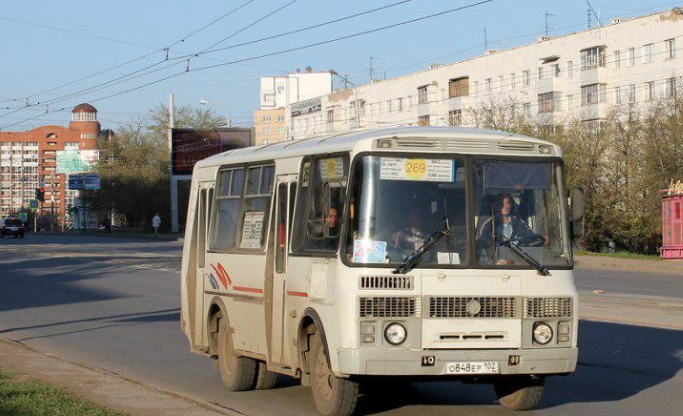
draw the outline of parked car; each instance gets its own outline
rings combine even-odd
[[[19,237],[24,238],[25,232],[24,225],[20,218],[16,218],[11,217],[7,218],[0,219],[0,238],[4,238],[5,235],[14,235],[15,239]]]

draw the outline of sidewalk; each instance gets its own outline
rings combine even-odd
[[[63,388],[79,397],[84,398],[107,408],[134,416],[234,416],[242,414],[204,402],[149,386],[143,384],[104,370],[91,368],[62,359],[55,355],[39,352],[21,344],[0,338],[0,367],[20,373],[49,385]]]
[[[658,261],[654,260],[632,259],[604,256],[575,255],[574,258],[576,268],[587,269],[606,269],[613,270],[636,271],[677,274],[683,278],[683,260],[666,260]]]

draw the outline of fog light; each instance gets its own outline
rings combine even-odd
[[[568,342],[570,339],[570,333],[571,329],[570,322],[560,322],[558,325],[558,342]]]
[[[533,338],[535,342],[542,345],[546,345],[552,340],[553,334],[552,328],[547,324],[543,322],[535,322],[533,329]]]
[[[364,335],[375,335],[375,325],[373,324],[368,324],[365,323],[361,324],[361,334]]]
[[[406,340],[407,332],[404,326],[398,323],[392,323],[386,327],[384,335],[387,342],[393,345],[399,345],[401,344]]]

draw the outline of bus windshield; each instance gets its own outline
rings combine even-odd
[[[421,261],[420,267],[432,265],[458,265],[466,262],[467,256],[466,194],[464,161],[458,158],[434,156],[430,158],[407,158],[384,156],[364,156],[354,170],[349,213],[349,230],[347,234],[347,260],[354,263],[375,264],[380,263],[399,264],[423,245],[432,234],[444,229],[447,218],[451,232],[431,248]]]
[[[471,162],[474,187],[468,190],[467,181],[468,171],[463,159],[451,156],[431,155],[419,157],[399,157],[391,155],[362,156],[355,166],[351,184],[346,257],[348,262],[356,264],[383,264],[390,267],[406,262],[435,233],[448,228],[449,232],[428,248],[417,267],[465,267],[466,263],[487,268],[565,266],[569,265],[568,240],[562,219],[563,207],[559,192],[561,181],[561,167],[557,163],[545,161],[538,162],[478,159]],[[468,229],[467,210],[468,191],[473,193],[473,218]],[[473,239],[475,252],[468,254],[468,241]]]

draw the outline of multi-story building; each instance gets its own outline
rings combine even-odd
[[[260,77],[260,109],[254,111],[255,144],[273,143],[285,140],[288,134],[287,127],[288,123],[285,108],[292,103],[306,100],[328,94],[332,92],[332,74],[328,72],[314,72],[309,66],[303,73],[298,70],[294,73],[283,76],[274,76]]]
[[[42,215],[52,215],[56,224],[63,224],[67,208],[73,205],[74,198],[78,195],[78,191],[68,191],[66,174],[57,174],[57,151],[66,150],[97,150],[101,131],[100,124],[97,120],[97,111],[91,104],[81,104],[72,109],[72,120],[67,128],[55,125],[41,126],[25,132],[0,132],[0,215],[4,216],[12,214],[29,207],[30,201],[35,198],[35,188],[45,187],[45,201],[42,205]]]
[[[501,51],[487,51],[484,55],[445,65],[432,65],[426,70],[331,93],[320,97],[317,107],[308,107],[310,111],[298,111],[303,103],[294,103],[287,107],[285,118],[290,120],[291,140],[356,128],[404,124],[433,125],[480,125],[483,118],[495,111],[505,110],[508,114],[536,119],[541,125],[554,126],[575,118],[585,123],[603,120],[616,105],[645,112],[656,99],[674,96],[683,71],[683,8],[675,9],[633,19],[615,19],[608,25],[558,37],[542,37],[533,43]]]

